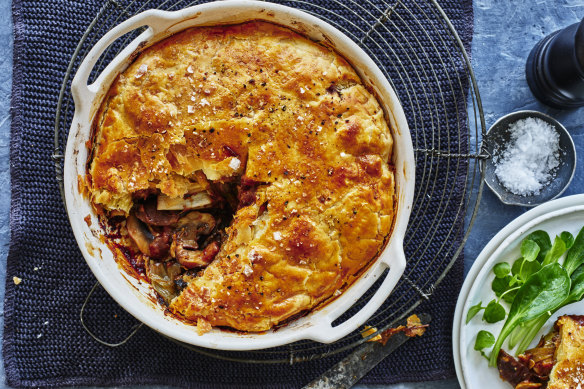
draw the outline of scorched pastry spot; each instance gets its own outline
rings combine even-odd
[[[396,207],[394,174],[391,162],[393,140],[382,108],[347,61],[334,51],[287,29],[267,22],[253,21],[237,25],[192,28],[173,35],[144,50],[111,86],[95,119],[87,173],[81,181],[106,230],[104,237],[121,266],[150,282],[170,312],[197,325],[200,334],[218,325],[245,331],[264,331],[311,310],[337,296],[361,274],[385,246],[393,224]]]

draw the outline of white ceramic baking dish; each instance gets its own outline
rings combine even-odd
[[[109,294],[124,308],[139,320],[160,333],[186,343],[209,348],[229,350],[248,350],[268,348],[306,339],[327,343],[335,341],[357,329],[378,309],[393,289],[404,272],[406,261],[403,249],[403,241],[413,200],[415,169],[412,143],[406,119],[397,96],[380,70],[361,48],[335,28],[319,19],[301,11],[280,5],[256,1],[231,0],[204,4],[173,12],[150,10],[135,16],[115,27],[99,40],[81,64],[72,83],[72,94],[76,106],[66,149],[64,176],[66,204],[72,228],[82,254],[96,277]],[[367,85],[374,90],[381,102],[393,130],[398,205],[394,228],[389,242],[379,257],[356,282],[334,301],[275,331],[243,334],[216,329],[200,336],[194,328],[166,314],[152,299],[153,291],[149,284],[134,279],[123,272],[116,263],[110,250],[100,240],[99,224],[88,200],[79,192],[78,179],[86,174],[87,142],[90,138],[93,119],[105,94],[116,76],[128,66],[137,51],[174,33],[195,26],[241,23],[253,19],[261,19],[289,27],[316,41],[332,46],[352,64]],[[111,43],[124,34],[140,27],[148,28],[129,44],[106,68],[92,84],[88,85],[89,76],[98,59]],[[352,317],[333,327],[332,322],[352,306],[383,273],[386,268],[390,268],[380,287],[369,301]],[[88,223],[83,219],[90,214],[92,222]]]

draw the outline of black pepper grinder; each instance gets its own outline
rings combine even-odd
[[[526,67],[526,76],[529,87],[536,98],[546,105],[557,108],[572,108],[584,106],[584,18],[580,23],[576,23],[553,33],[541,40],[532,50],[527,60]]]

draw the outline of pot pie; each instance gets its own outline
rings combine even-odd
[[[106,231],[104,238],[122,268],[150,282],[169,312],[196,325],[200,334],[218,325],[244,331],[264,331],[294,319],[337,297],[373,262],[388,241],[397,208],[393,167],[391,161],[393,140],[382,107],[347,61],[332,49],[312,41],[288,29],[259,20],[237,25],[189,28],[143,50],[132,64],[113,82],[95,118],[86,176],[80,180]]]
[[[584,315],[565,315],[558,318],[549,334],[543,336],[537,346],[527,351],[516,359],[501,349],[498,359],[498,367],[501,378],[508,382],[517,389],[535,389],[539,388],[556,389],[563,389],[582,388],[584,384]]]

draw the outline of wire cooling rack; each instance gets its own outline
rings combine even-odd
[[[316,4],[310,1],[290,0],[275,2],[301,9],[322,19],[336,27],[361,46],[379,66],[398,94],[410,126],[416,159],[416,188],[414,205],[404,243],[408,264],[404,275],[388,300],[367,323],[382,332],[413,312],[422,302],[427,301],[461,253],[477,212],[483,187],[483,164],[488,157],[479,144],[485,132],[485,124],[480,97],[467,52],[453,25],[436,0],[330,0]],[[63,193],[63,152],[74,109],[70,88],[71,81],[80,63],[91,47],[111,28],[139,12],[152,8],[176,10],[206,2],[185,0],[160,0],[142,1],[106,0],[82,37],[68,67],[59,97],[55,123],[55,152],[56,177]],[[259,363],[293,363],[321,358],[352,349],[375,335],[364,338],[357,331],[332,344],[302,341],[283,347],[247,353],[217,351],[184,345],[198,352],[222,359]],[[135,31],[119,39],[111,45],[94,70],[97,75],[120,50],[142,31]],[[348,317],[366,303],[376,289],[375,286],[338,321]]]

